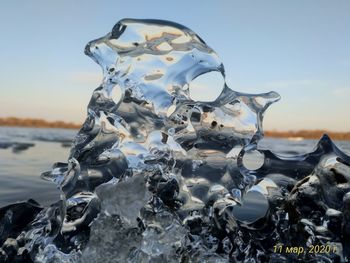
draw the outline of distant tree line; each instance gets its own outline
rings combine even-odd
[[[264,133],[266,137],[288,138],[297,138],[299,137],[305,139],[319,139],[321,138],[323,134],[327,134],[334,140],[350,140],[350,132],[337,132],[322,130],[299,130],[297,131],[265,131]]]
[[[79,124],[69,122],[57,121],[48,121],[41,119],[24,118],[10,117],[5,118],[0,118],[0,126],[6,126],[27,127],[50,128],[57,128],[78,129],[82,126]],[[298,137],[306,139],[317,139],[321,138],[323,134],[327,134],[334,140],[350,140],[350,132],[337,132],[322,130],[300,130],[296,131],[265,131],[265,137],[288,138],[294,138]]]
[[[81,127],[81,125],[69,122],[57,121],[48,121],[41,119],[23,118],[9,117],[7,118],[0,118],[0,126],[7,126],[24,127],[28,127],[49,128],[62,128],[73,129],[77,129]]]

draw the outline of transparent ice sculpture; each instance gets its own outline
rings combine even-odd
[[[198,35],[184,26],[169,21],[124,19],[116,24],[110,33],[87,44],[84,52],[102,67],[103,81],[93,93],[87,111],[87,118],[75,139],[67,163],[56,163],[51,171],[42,174],[43,179],[54,181],[62,192],[62,199],[48,208],[33,212],[35,217],[14,240],[4,235],[7,246],[2,249],[5,261],[13,258],[44,262],[289,262],[293,260],[315,260],[322,263],[334,259],[347,260],[349,254],[350,210],[350,157],[341,152],[325,135],[312,153],[291,157],[278,156],[270,151],[259,149],[258,142],[263,136],[262,122],[265,110],[280,97],[277,93],[247,94],[235,91],[226,85],[224,67],[217,55]],[[325,256],[317,254],[287,255],[274,253],[273,248],[277,244],[309,247],[316,244],[331,245],[337,249]],[[252,170],[245,159],[250,154],[260,154],[262,164]],[[12,256],[7,251],[11,244],[16,248]],[[24,204],[33,210],[37,204]],[[7,207],[4,212],[12,211],[14,207]],[[341,229],[342,237],[336,235]]]

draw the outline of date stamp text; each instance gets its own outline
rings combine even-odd
[[[323,254],[336,253],[338,248],[336,246],[328,245],[311,245],[310,247],[294,246],[290,246],[276,245],[273,247],[274,253],[285,254],[296,254],[298,255],[306,253],[313,254]]]

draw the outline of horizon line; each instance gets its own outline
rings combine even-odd
[[[51,121],[39,118],[32,118],[10,117],[0,117],[0,126],[5,127],[12,127],[51,128],[76,129],[80,129],[83,123],[79,124],[78,123],[61,121],[62,120]],[[327,134],[331,137],[336,140],[350,140],[350,131],[345,132],[324,130],[325,129],[312,129],[290,130],[284,131],[273,129],[264,131],[264,135],[267,137],[284,138],[293,138],[314,139],[318,139],[324,135],[322,134]]]

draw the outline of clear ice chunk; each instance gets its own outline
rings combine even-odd
[[[116,24],[110,33],[87,44],[84,52],[102,67],[103,81],[93,93],[87,109],[87,118],[74,140],[67,163],[56,163],[50,171],[42,174],[43,179],[53,181],[62,192],[62,200],[39,212],[14,243],[13,239],[18,233],[6,234],[0,256],[7,263],[16,258],[40,262],[290,262],[294,260],[321,262],[348,260],[350,243],[350,157],[341,152],[326,135],[321,139],[313,152],[303,155],[283,157],[258,147],[259,140],[263,137],[263,118],[265,110],[280,98],[277,93],[247,94],[232,90],[226,85],[224,67],[217,54],[193,31],[177,23],[158,20],[123,19]],[[277,255],[272,251],[275,244],[290,246],[332,245],[338,249],[327,255],[310,254],[290,255]],[[9,211],[0,220],[7,220]]]

